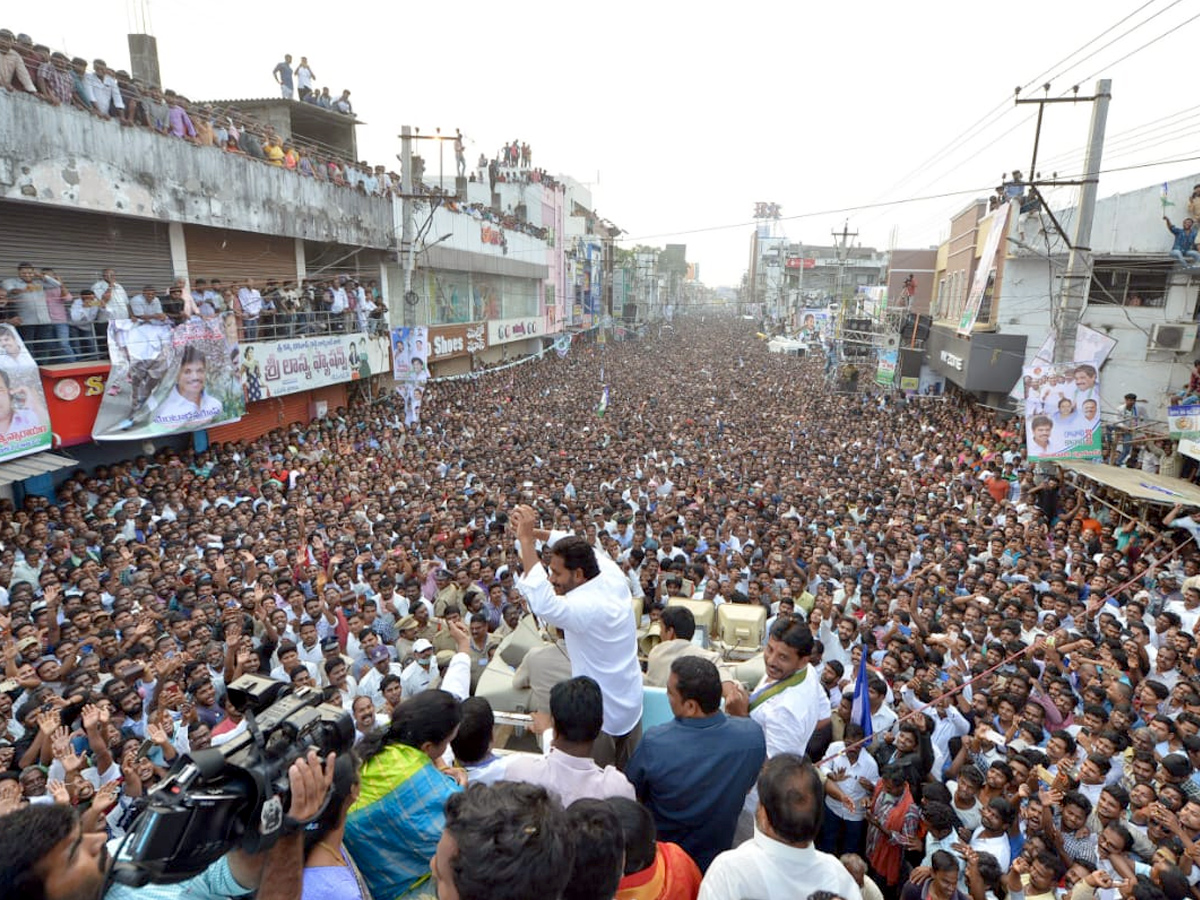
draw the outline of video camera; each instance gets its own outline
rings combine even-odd
[[[292,763],[313,748],[322,756],[351,750],[355,733],[351,718],[341,707],[325,702],[325,693],[310,687],[298,687],[256,675],[244,675],[228,686],[230,702],[245,715],[245,730],[219,748],[200,750],[180,758],[170,775],[148,795],[146,808],[139,814],[113,863],[113,877],[119,882],[136,888],[152,883],[176,883],[197,875],[235,846],[253,854],[270,848],[291,823],[284,820],[290,792],[287,772]]]

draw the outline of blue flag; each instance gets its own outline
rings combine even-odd
[[[870,706],[868,696],[868,671],[867,664],[868,650],[864,644],[862,651],[854,688],[851,721],[861,726],[865,737],[869,742],[873,734]]]

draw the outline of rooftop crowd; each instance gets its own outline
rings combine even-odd
[[[1187,900],[1200,876],[1200,683],[1195,666],[1200,615],[1199,524],[1181,508],[1128,509],[1113,497],[1024,462],[1019,430],[962,396],[928,399],[830,393],[819,361],[769,354],[744,322],[683,317],[665,340],[587,347],[471,379],[428,383],[423,425],[405,429],[393,401],[351,408],[241,444],[159,454],[72,475],[52,503],[37,497],[0,509],[0,641],[7,677],[0,692],[0,895],[66,898],[98,884],[107,863],[101,841],[125,835],[146,795],[183,754],[226,742],[247,728],[225,687],[245,672],[323,688],[354,717],[356,753],[293,767],[295,818],[312,816],[311,794],[332,791],[331,804],[310,829],[257,858],[233,852],[190,886],[196,897],[260,888],[258,897],[627,898],[893,898],[947,900]],[[515,671],[533,687],[534,729],[551,742],[546,755],[496,753],[493,708],[473,691],[497,644],[535,615],[546,636]],[[739,684],[726,661],[694,643],[695,617],[671,598],[764,606],[763,679]],[[643,681],[665,688],[674,719],[642,730]],[[639,662],[638,639],[653,620],[660,642]],[[872,737],[852,712],[859,675]],[[598,416],[603,371],[609,403]]]
[[[222,150],[370,196],[389,197],[402,195],[402,177],[382,165],[346,159],[336,148],[310,140],[282,135],[272,126],[236,106],[194,102],[174,90],[144,82],[125,71],[111,68],[102,58],[89,62],[35,42],[31,36],[0,28],[0,89],[9,94],[25,94],[52,105],[70,107],[125,127],[140,127],[202,147],[216,147]],[[305,56],[294,68],[290,53],[272,71],[284,100],[292,100],[298,88],[299,101],[354,118],[348,89],[334,99],[326,86],[317,91],[315,78]],[[499,175],[500,179],[544,183],[548,189],[559,190],[563,186],[541,170],[529,170],[529,147],[523,144],[525,170]],[[488,220],[545,239],[545,232],[509,214],[488,211]],[[418,181],[413,190],[433,196],[445,194],[444,190]],[[505,145],[503,153],[511,154],[513,170],[517,170],[522,150],[515,145]]]

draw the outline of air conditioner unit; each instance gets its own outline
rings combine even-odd
[[[1148,350],[1163,350],[1177,352],[1189,352],[1197,339],[1197,323],[1159,323],[1153,325]]]

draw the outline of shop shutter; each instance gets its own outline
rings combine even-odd
[[[184,226],[187,253],[189,279],[220,279],[225,287],[252,277],[260,290],[267,280],[286,282],[296,282],[296,260],[294,238],[267,235],[198,226]]]
[[[74,210],[42,204],[0,201],[0,279],[16,277],[19,262],[28,261],[40,268],[53,268],[74,294],[98,281],[104,268],[112,267],[116,270],[119,281],[131,295],[140,291],[145,284],[152,284],[164,295],[173,278],[167,223]]]
[[[302,392],[277,398],[272,398],[250,404],[245,415],[237,422],[208,429],[210,443],[219,443],[254,440],[276,429],[298,422],[307,422],[310,398],[310,392]]]

